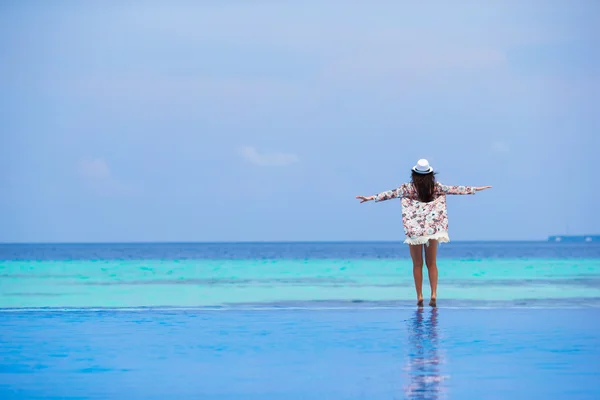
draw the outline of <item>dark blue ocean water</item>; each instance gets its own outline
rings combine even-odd
[[[400,243],[325,243],[0,245],[0,301],[11,306],[0,310],[0,399],[61,398],[145,399],[150,398],[239,399],[600,399],[600,308],[594,299],[600,297],[600,245],[593,243],[462,243],[445,244],[440,250],[440,296],[438,309],[414,307],[407,247]],[[232,300],[269,305],[283,298],[289,303],[276,307],[224,307],[213,310],[194,306]],[[156,307],[152,304],[193,306],[188,308]],[[372,299],[355,303],[330,299]]]
[[[400,242],[323,242],[275,243],[137,243],[93,244],[0,244],[0,260],[149,260],[228,259],[309,259],[389,259],[410,258],[407,246]],[[600,258],[600,243],[560,243],[537,241],[517,241],[515,242],[453,242],[440,245],[438,258],[564,258]]]

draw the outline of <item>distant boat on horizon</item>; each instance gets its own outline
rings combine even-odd
[[[600,242],[600,235],[553,235],[548,237],[548,241],[557,242]]]

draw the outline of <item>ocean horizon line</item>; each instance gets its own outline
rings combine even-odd
[[[196,244],[203,245],[214,245],[225,244],[229,245],[242,244],[350,244],[354,243],[359,244],[404,244],[403,240],[283,240],[279,241],[275,240],[249,240],[247,241],[87,241],[27,242],[23,241],[13,242],[0,242],[0,246],[15,245],[185,245],[187,244],[192,245]],[[447,243],[442,243],[442,245],[450,245],[454,243],[462,244],[477,243],[556,243],[547,239],[501,239],[479,240],[474,239],[458,240],[452,240]],[[580,235],[584,237],[590,235]]]

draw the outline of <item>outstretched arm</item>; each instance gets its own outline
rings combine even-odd
[[[453,195],[460,195],[475,194],[475,192],[491,188],[491,186],[473,187],[475,186],[450,186],[439,183],[437,185],[439,192],[446,194]]]
[[[373,201],[377,202],[389,200],[391,199],[404,197],[406,194],[406,190],[404,185],[403,185],[395,189],[386,191],[375,195],[369,196],[357,196],[356,198],[361,200],[361,204],[368,201]]]

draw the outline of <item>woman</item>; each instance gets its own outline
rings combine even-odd
[[[447,186],[436,182],[434,170],[425,159],[420,159],[412,169],[412,182],[403,184],[396,189],[384,192],[371,196],[356,196],[363,203],[369,201],[379,202],[401,197],[404,230],[407,238],[404,243],[408,243],[413,264],[413,272],[419,307],[423,306],[422,284],[423,250],[425,250],[425,262],[427,266],[431,290],[430,306],[436,307],[438,271],[436,262],[438,242],[449,242],[448,229],[448,222],[446,206],[446,194],[464,195],[491,188],[491,186],[478,187],[462,186]]]

